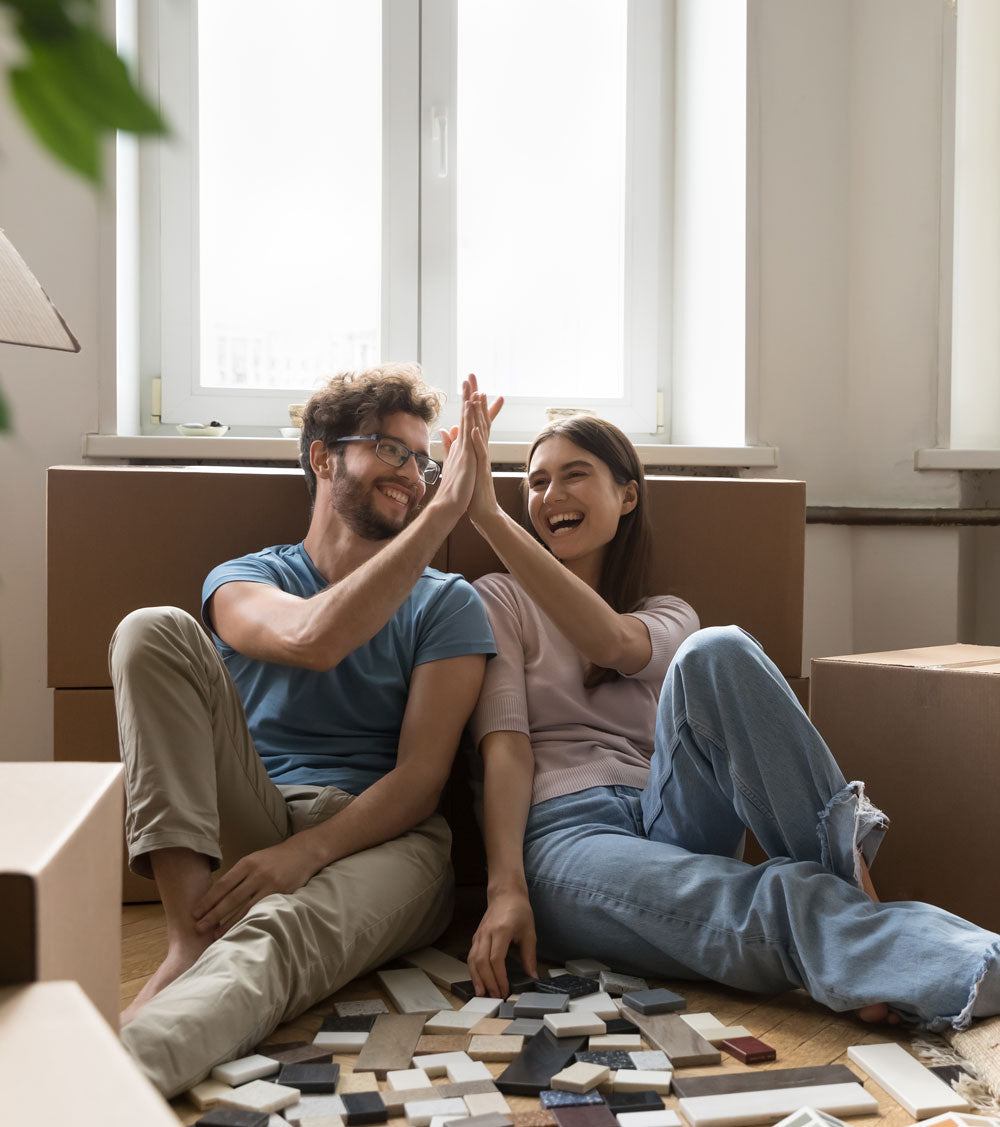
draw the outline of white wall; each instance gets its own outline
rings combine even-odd
[[[761,135],[756,161],[760,179],[760,261],[755,265],[760,293],[758,438],[781,449],[780,476],[806,479],[810,503],[902,506],[958,504],[958,474],[914,472],[913,450],[934,444],[938,337],[942,21],[953,17],[942,0],[763,0],[757,32]],[[0,377],[14,412],[17,435],[0,440],[0,648],[0,759],[51,756],[50,692],[45,687],[44,475],[47,465],[79,461],[80,436],[97,425],[99,350],[99,198],[57,167],[28,139],[0,91],[0,222],[62,311],[84,347],[78,357],[0,345]],[[997,535],[960,536],[958,531],[810,526],[807,542],[806,656],[952,641],[958,637],[963,584],[988,593],[984,567],[996,553]],[[983,567],[971,566],[961,543],[985,545]],[[969,621],[969,591],[962,609]]]

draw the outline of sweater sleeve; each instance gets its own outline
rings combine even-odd
[[[684,640],[699,629],[700,625],[697,614],[686,602],[674,596],[662,596],[647,600],[641,610],[631,612],[632,616],[638,618],[647,626],[652,646],[652,656],[646,667],[628,676],[632,679],[660,683],[665,676],[671,660]]]
[[[474,585],[484,603],[493,631],[497,655],[487,663],[482,690],[470,722],[470,729],[477,748],[485,735],[495,731],[514,731],[530,735],[525,686],[525,652],[521,611],[507,576],[493,573],[476,581]]]

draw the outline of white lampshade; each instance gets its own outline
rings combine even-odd
[[[0,229],[0,342],[74,352],[80,352],[80,345],[60,314],[5,234]]]

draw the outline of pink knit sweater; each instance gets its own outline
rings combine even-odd
[[[494,731],[517,731],[529,736],[536,763],[531,803],[601,785],[645,786],[653,744],[657,702],[667,667],[681,642],[700,627],[697,616],[689,605],[674,596],[652,597],[634,615],[646,624],[652,644],[652,659],[641,672],[588,690],[583,684],[587,662],[509,574],[494,573],[477,580],[474,585],[483,599],[494,631],[498,655],[488,662],[482,691],[470,725],[477,749],[484,735]]]

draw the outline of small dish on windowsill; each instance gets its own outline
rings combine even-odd
[[[178,424],[176,428],[179,434],[186,436],[205,436],[216,437],[224,435],[229,431],[230,426],[214,421],[206,424],[192,423]]]

